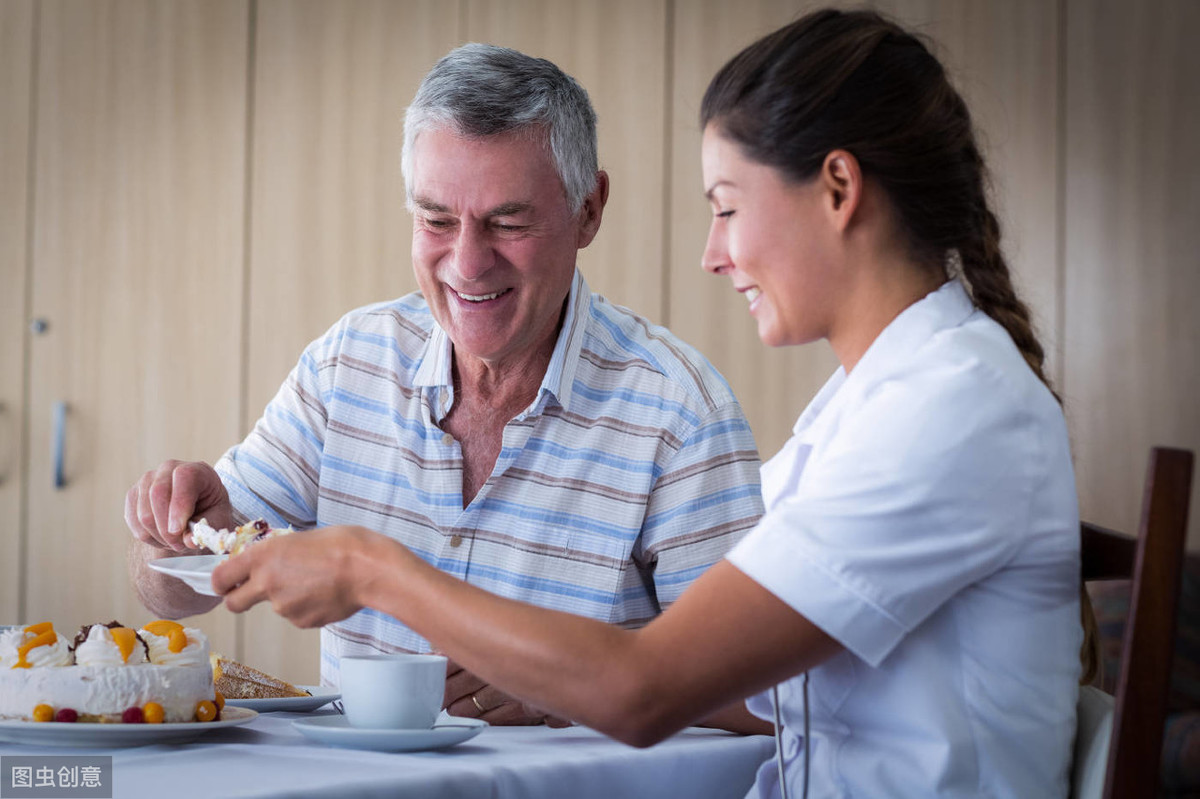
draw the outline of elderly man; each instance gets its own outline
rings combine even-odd
[[[598,233],[609,180],[597,167],[595,117],[585,90],[551,63],[502,48],[469,44],[448,54],[428,73],[406,115],[402,168],[414,224],[412,255],[420,293],[350,312],[310,346],[248,437],[215,464],[168,462],[144,475],[126,496],[126,520],[134,536],[130,569],[144,604],[165,617],[204,612],[218,602],[144,567],[148,560],[188,550],[186,522],[203,515],[218,528],[257,517],[299,528],[338,526],[338,535],[309,533],[263,542],[238,557],[255,559],[248,586],[298,625],[322,625],[322,681],[336,685],[340,656],[362,652],[428,651],[428,642],[363,601],[348,618],[330,619],[326,608],[366,594],[354,567],[380,542],[394,538],[446,572],[498,594],[623,625],[639,626],[658,613],[752,526],[761,513],[757,453],[742,411],[724,380],[707,361],[668,332],[592,293],[576,268],[577,253]],[[498,723],[537,723],[543,715],[454,668],[445,691],[449,711]]]

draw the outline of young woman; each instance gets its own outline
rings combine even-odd
[[[762,469],[766,513],[759,526],[656,621],[635,632],[490,596],[440,572],[388,539],[354,528],[330,528],[268,542],[219,567],[212,581],[235,612],[264,600],[301,626],[320,626],[367,606],[402,619],[466,668],[518,697],[636,745],[649,745],[741,697],[760,717],[782,721],[780,765],[764,764],[756,786],[761,795],[1065,797],[1080,665],[1078,518],[1073,473],[1062,412],[1042,373],[1043,353],[1011,284],[968,110],[922,42],[875,13],[820,11],[751,44],[716,75],[703,99],[703,174],[714,217],[702,265],[745,295],[764,344],[781,347],[827,338],[842,365],[799,418],[792,440]]]

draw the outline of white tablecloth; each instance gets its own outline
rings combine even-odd
[[[191,797],[420,797],[424,799],[601,799],[743,797],[753,782],[758,766],[773,754],[775,744],[769,736],[743,736],[693,727],[649,749],[633,749],[586,728],[490,727],[469,741],[442,751],[414,753],[383,753],[330,747],[302,736],[290,722],[313,714],[265,713],[244,726],[216,730],[190,743],[117,749],[78,749],[0,743],[4,755],[112,755],[114,799],[187,799]]]

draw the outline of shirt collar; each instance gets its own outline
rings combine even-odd
[[[565,408],[570,399],[579,357],[582,347],[591,299],[591,292],[580,271],[576,268],[566,302],[566,310],[559,335],[536,399],[523,416],[542,409],[549,398],[555,398]],[[452,343],[444,329],[434,320],[431,332],[419,365],[414,375],[414,387],[438,389],[452,392]]]
[[[849,376],[841,366],[821,389],[796,422],[792,432],[799,434],[811,426],[836,396],[843,402],[868,390],[904,362],[937,332],[962,325],[976,310],[962,282],[956,279],[951,279],[904,310],[884,328],[868,348]]]

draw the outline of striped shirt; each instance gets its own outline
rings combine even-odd
[[[299,528],[356,524],[388,535],[440,569],[493,593],[629,627],[641,626],[677,598],[684,588],[754,526],[762,511],[757,454],[750,428],[725,379],[696,351],[664,330],[592,293],[577,270],[559,338],[533,404],[505,425],[501,451],[489,479],[464,509],[462,455],[458,442],[438,426],[453,404],[452,345],[419,293],[352,311],[309,346],[249,436],[216,464],[239,520],[258,517]],[[368,608],[322,630],[322,682],[337,685],[339,657],[363,652],[428,651],[429,642],[386,614]]]

